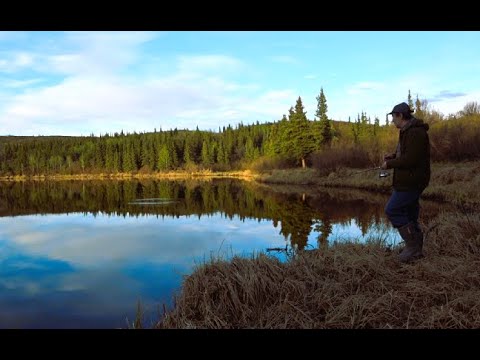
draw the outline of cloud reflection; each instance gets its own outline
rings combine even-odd
[[[248,253],[254,248],[262,250],[273,243],[285,244],[285,240],[268,221],[245,220],[224,218],[219,214],[200,220],[196,217],[162,218],[152,216],[137,218],[71,214],[63,215],[31,216],[0,218],[0,328],[38,328],[125,327],[127,317],[133,322],[136,301],[140,300],[154,315],[155,306],[161,302],[170,302],[173,291],[179,288],[182,276],[190,272],[193,266],[211,253],[218,253],[223,249],[230,249],[232,253]]]

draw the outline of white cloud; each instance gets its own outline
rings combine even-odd
[[[200,257],[223,246],[232,246],[237,250],[259,247],[266,241],[281,241],[282,237],[272,226],[270,221],[264,221],[260,226],[255,219],[247,219],[246,222],[254,222],[256,226],[246,226],[244,221],[236,218],[232,220],[216,215],[200,221],[194,216],[183,216],[179,218],[166,217],[161,221],[152,216],[139,218],[105,217],[90,218],[85,220],[84,215],[70,214],[69,216],[63,215],[47,216],[58,222],[53,225],[45,226],[43,219],[37,216],[17,217],[14,222],[8,219],[0,219],[0,237],[6,240],[6,245],[18,252],[27,255],[33,255],[67,262],[78,268],[114,266],[125,266],[129,263],[138,263],[147,259],[149,262],[159,264],[166,263],[190,265],[193,257]],[[212,223],[216,223],[216,228],[212,231]],[[246,235],[250,241],[245,241]]]
[[[313,79],[314,79],[318,78],[318,76],[313,74],[309,74],[304,76],[305,79],[310,79],[308,80]]]
[[[384,123],[386,114],[392,109],[394,105],[407,100],[408,93],[409,89],[414,102],[418,93],[419,99],[426,99],[431,98],[439,93],[438,88],[435,83],[436,79],[433,75],[425,74],[413,74],[387,79],[381,82],[377,81],[363,81],[354,83],[339,89],[337,93],[333,93],[327,94],[327,99],[329,110],[328,117],[338,120],[348,121],[349,115],[353,121],[356,116],[364,110],[373,121],[375,115],[379,117],[381,123]],[[429,102],[432,108],[446,115],[450,113],[455,113],[463,108],[468,101],[480,101],[479,91],[464,91],[465,95],[452,98],[443,99],[436,101]]]
[[[44,57],[45,58],[40,70],[57,72],[69,75],[86,74],[99,74],[112,73],[122,69],[138,60],[141,55],[139,47],[145,43],[156,38],[159,34],[155,33],[133,32],[102,32],[98,33],[84,32],[74,32],[66,34],[65,42],[69,45],[64,46],[72,50]]]
[[[275,91],[258,94],[258,86],[254,84],[243,85],[199,73],[187,73],[179,72],[171,76],[143,79],[136,79],[105,74],[98,76],[84,74],[68,77],[62,82],[54,86],[32,89],[26,93],[12,96],[5,107],[0,113],[0,133],[32,135],[45,134],[86,135],[124,130],[129,132],[151,131],[155,128],[193,128],[197,125],[204,129],[217,129],[219,125],[235,124],[240,121],[249,122],[278,119],[296,96],[292,91]],[[211,65],[212,58],[208,61],[199,61],[196,57],[190,62],[184,58],[182,64],[191,63],[202,69]],[[223,59],[224,63],[235,64],[237,63]]]
[[[34,52],[10,53],[8,60],[0,62],[0,66],[14,72],[24,67],[40,73],[42,78],[49,74],[58,76],[50,80],[49,86],[38,86],[39,80],[10,80],[2,84],[4,90],[0,105],[0,134],[27,135],[51,134],[70,135],[82,135],[111,133],[123,130],[127,132],[151,131],[155,128],[199,128],[216,130],[219,126],[234,125],[240,122],[271,121],[281,118],[297,96],[293,91],[279,89],[272,92],[246,80],[252,70],[240,59],[224,54],[184,54],[172,59],[142,57],[141,45],[162,35],[161,33],[129,32],[67,32],[54,43],[37,45]],[[148,66],[148,74],[132,76],[127,70],[135,65],[141,67],[145,62]],[[276,61],[293,61],[291,56],[279,56]],[[28,84],[37,86],[28,88]],[[155,71],[155,66],[162,70]]]
[[[34,54],[25,52],[9,52],[11,53],[2,52],[0,55],[0,72],[9,73],[13,73],[15,72],[31,66],[34,62]]]
[[[462,110],[467,103],[475,101],[475,102],[480,103],[480,91],[475,91],[461,96],[450,98],[443,99],[436,101],[432,101],[428,103],[431,108],[444,114],[445,115],[457,113],[458,111]]]
[[[6,88],[22,88],[34,85],[44,81],[44,79],[40,78],[33,78],[31,79],[20,80],[6,79],[1,79],[2,86]]]

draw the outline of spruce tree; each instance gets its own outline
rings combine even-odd
[[[282,128],[281,133],[279,147],[280,152],[300,162],[302,167],[306,168],[306,157],[315,150],[315,138],[305,112],[301,98],[300,96],[297,100],[294,113],[290,108],[290,117],[288,121],[282,124]]]
[[[320,121],[321,133],[322,137],[321,144],[328,147],[331,143],[333,137],[332,133],[330,120],[328,119],[327,112],[328,106],[327,108],[327,103],[326,98],[323,91],[323,86],[318,97],[317,95],[317,108],[316,115]]]
[[[171,158],[166,144],[164,143],[160,148],[159,154],[158,155],[158,159],[157,166],[158,170],[163,171],[169,170],[171,165]]]
[[[413,110],[414,108],[414,106],[410,91],[409,89],[408,93],[408,97],[407,102],[408,100],[408,106],[411,107],[409,108]]]

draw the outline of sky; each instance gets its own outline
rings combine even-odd
[[[0,135],[66,135],[81,136],[111,134],[122,131],[128,133],[175,129],[196,129],[217,131],[222,126],[270,122],[280,120],[301,96],[309,120],[315,118],[318,96],[322,87],[327,100],[329,119],[347,121],[363,111],[373,119],[377,116],[382,124],[395,104],[406,101],[409,89],[414,98],[427,99],[431,108],[446,115],[460,111],[470,101],[480,101],[480,32],[443,31],[247,31],[97,32],[16,32],[2,31],[0,35]]]

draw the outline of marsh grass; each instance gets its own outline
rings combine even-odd
[[[480,227],[480,215],[476,212],[460,212],[454,213],[442,213],[429,223],[425,232],[425,258],[412,264],[400,264],[397,259],[397,247],[385,246],[384,236],[380,235],[363,244],[352,242],[338,242],[325,248],[299,252],[283,262],[275,257],[261,253],[249,258],[235,256],[231,259],[213,258],[197,267],[191,275],[185,277],[181,291],[175,298],[174,307],[165,313],[157,323],[155,328],[386,328],[480,328]]]

